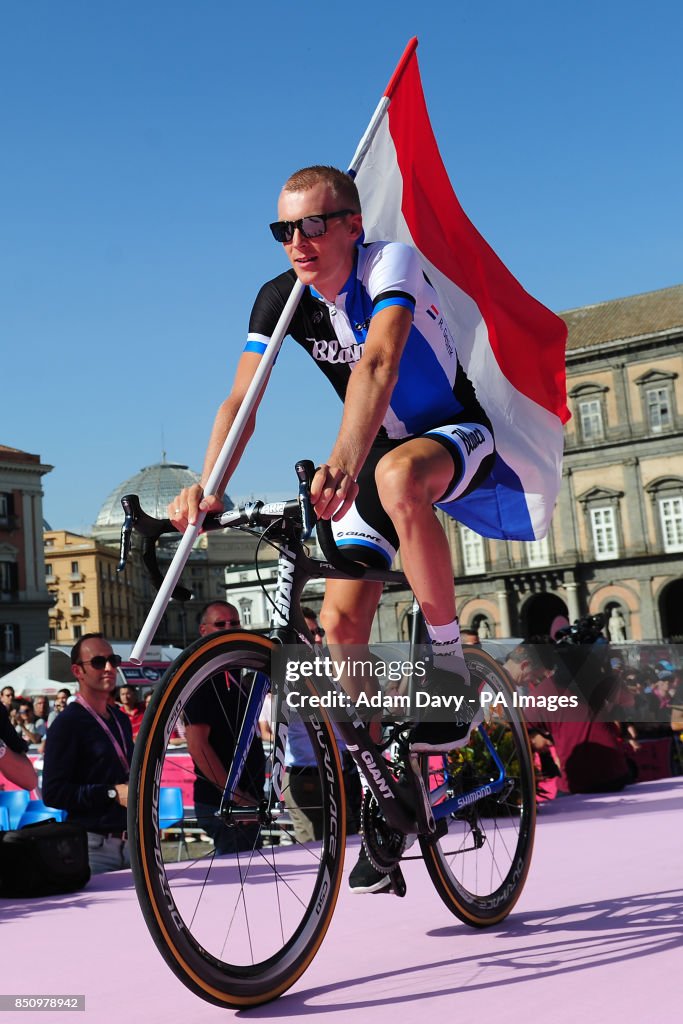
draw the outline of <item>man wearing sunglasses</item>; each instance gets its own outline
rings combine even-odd
[[[441,311],[439,297],[426,276],[414,249],[399,242],[364,242],[359,194],[351,177],[333,168],[317,166],[296,171],[285,183],[278,200],[278,220],[270,225],[274,239],[281,244],[292,269],[264,285],[253,306],[247,340],[229,396],[219,408],[207,449],[202,481],[206,481],[247,391],[296,278],[306,286],[288,332],[307,351],[344,402],[341,423],[332,450],[315,474],[311,492],[317,516],[332,520],[340,550],[349,557],[372,566],[389,567],[400,548],[404,568],[427,621],[435,659],[429,682],[434,692],[463,695],[461,718],[419,724],[410,738],[415,752],[440,752],[464,745],[482,710],[470,688],[459,633],[448,539],[433,509],[436,504],[457,519],[457,503],[487,478],[495,460],[495,444],[490,423],[458,359],[455,339]],[[367,643],[383,585],[359,581],[328,580],[321,617],[330,645]],[[217,494],[204,495],[200,484],[186,489],[169,504],[169,516],[180,531],[196,520],[197,510],[221,510],[221,497],[255,427],[254,411]]]
[[[43,776],[43,799],[47,805],[67,810],[67,821],[81,825],[87,830],[90,866],[92,874],[130,866],[126,824],[129,772],[133,749],[133,742],[130,719],[109,699],[117,683],[117,670],[121,660],[101,633],[90,633],[79,639],[70,652],[72,672],[78,684],[78,696],[55,719],[47,732]]]

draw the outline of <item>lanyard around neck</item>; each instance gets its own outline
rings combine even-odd
[[[76,697],[76,701],[88,711],[108,736],[117,754],[122,766],[128,775],[130,770],[130,764],[124,752],[125,740],[121,727],[115,716],[112,716],[121,741],[121,744],[114,735],[105,721],[91,706],[80,693]]]

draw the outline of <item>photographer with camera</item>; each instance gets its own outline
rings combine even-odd
[[[578,697],[578,708],[569,715],[537,716],[529,724],[532,746],[539,752],[549,752],[551,744],[559,762],[560,777],[559,790],[568,793],[594,793],[618,791],[637,779],[637,769],[628,744],[624,742],[619,724],[612,720],[617,714],[614,710],[621,704],[628,704],[631,698],[613,674],[610,661],[610,647],[603,634],[604,616],[596,615],[579,620],[559,632],[555,643],[548,637],[532,637],[526,645],[535,649],[539,665],[533,691],[538,696],[559,696],[570,691]]]

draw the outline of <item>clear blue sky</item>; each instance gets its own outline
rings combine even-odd
[[[381,2],[236,4],[223,0],[3,0],[0,4],[0,238],[1,443],[37,453],[56,469],[45,478],[45,515],[53,527],[88,531],[104,498],[118,483],[162,456],[200,468],[215,409],[227,392],[256,292],[262,282],[285,268],[283,255],[268,233],[280,185],[293,169],[311,162],[347,164],[408,39],[416,34],[423,83],[433,126],[455,190],[468,215],[527,289],[556,311],[682,282],[682,9],[679,0],[580,0],[562,5],[543,2]],[[228,491],[233,496],[292,493],[296,457],[326,458],[340,410],[329,387],[292,343],[280,356],[252,444]]]

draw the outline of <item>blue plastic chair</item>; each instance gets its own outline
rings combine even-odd
[[[66,812],[56,809],[45,808],[44,810],[35,810],[31,811],[27,810],[22,814],[17,827],[22,828],[27,825],[35,824],[39,822],[54,819],[58,821],[63,821],[66,816]]]
[[[19,821],[29,802],[30,796],[28,790],[0,790],[0,806],[7,809],[9,820],[9,828],[12,829],[19,827]]]
[[[43,799],[30,799],[26,807],[24,813],[29,812],[48,812],[48,817],[55,817],[58,821],[62,821],[66,819],[67,813],[65,810],[52,807],[44,804]]]
[[[3,806],[0,806],[0,832],[9,831],[9,816],[7,808]]]
[[[159,798],[159,830],[165,830],[179,826],[180,836],[177,859],[180,860],[180,853],[183,845],[187,852],[187,844],[184,829],[184,815],[182,791],[179,787],[161,787]]]

